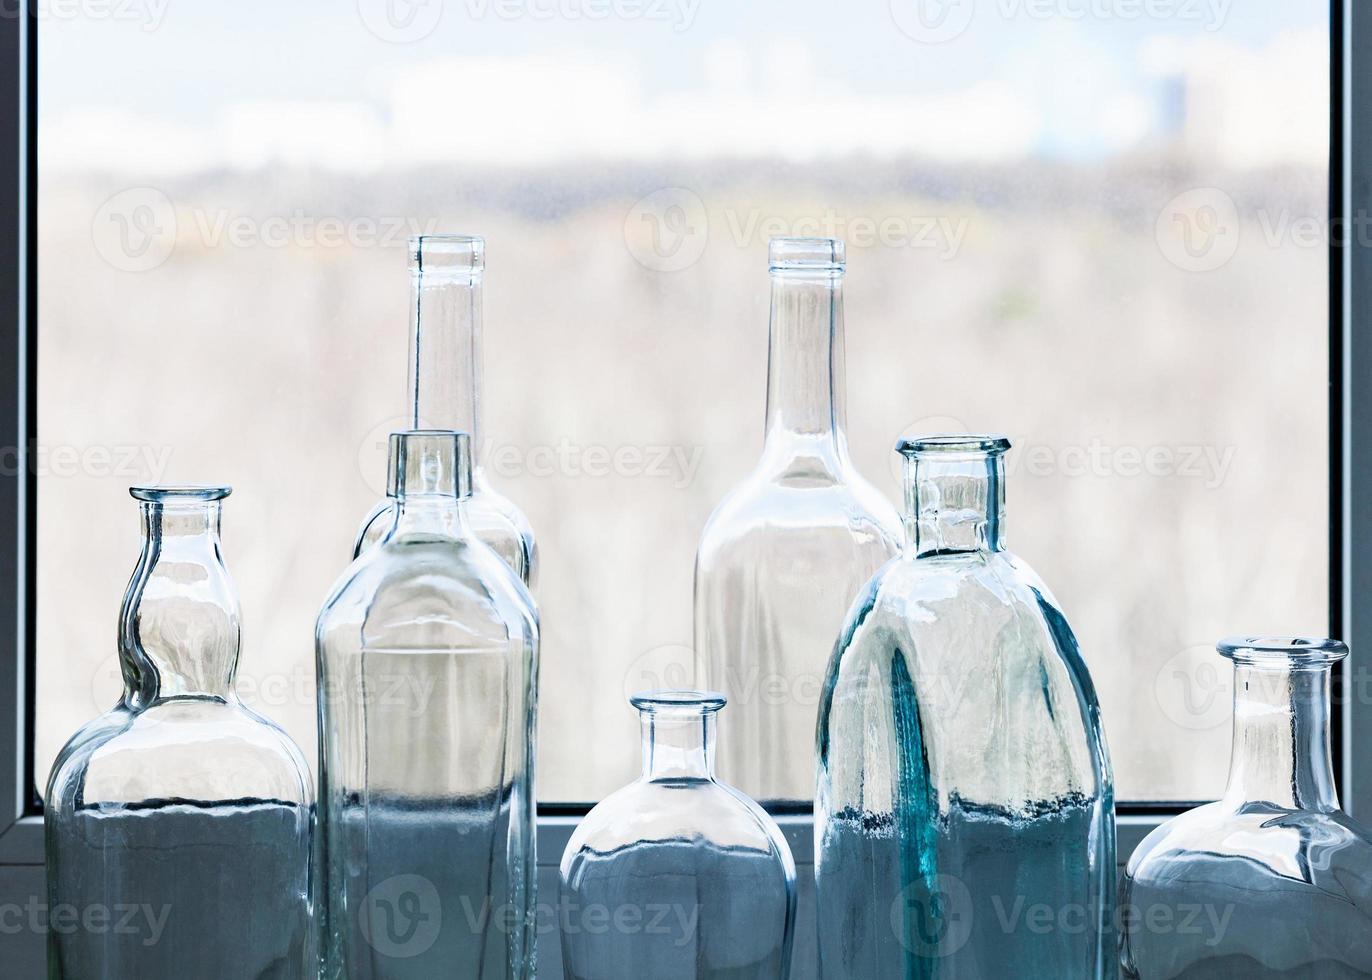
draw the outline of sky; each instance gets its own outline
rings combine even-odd
[[[46,168],[178,173],[218,167],[253,169],[276,161],[357,173],[447,159],[534,166],[571,160],[777,155],[802,161],[859,152],[880,157],[911,153],[955,160],[1046,158],[1099,160],[1165,134],[1178,77],[1205,114],[1208,139],[1238,166],[1317,161],[1326,135],[1328,6],[1304,0],[749,0],[305,0],[194,5],[181,0],[46,0],[40,27],[40,148]]]

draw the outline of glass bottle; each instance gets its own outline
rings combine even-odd
[[[482,441],[482,289],[485,243],[479,236],[428,235],[413,237],[409,243],[411,294],[409,356],[409,411],[412,429],[445,429],[469,433],[472,457],[472,493],[464,508],[468,525],[476,536],[499,554],[531,590],[536,582],[537,550],[532,531],[520,508],[490,486],[481,462]],[[374,507],[359,531],[353,557],[375,544],[392,525],[396,488],[388,481],[388,495]]]
[[[1234,723],[1228,784],[1221,800],[1191,810],[1154,829],[1129,859],[1121,897],[1121,964],[1124,977],[1151,980],[1163,978],[1241,978],[1245,980],[1372,977],[1372,835],[1339,808],[1330,755],[1330,687],[1332,667],[1347,656],[1347,647],[1337,640],[1278,637],[1239,637],[1222,640],[1217,649],[1234,664]]]
[[[397,502],[386,535],[350,565],[323,606],[316,627],[320,751],[323,936],[326,980],[524,980],[534,975],[535,801],[533,786],[538,627],[534,601],[510,568],[472,532],[465,510],[472,491],[468,435],[449,431],[412,431],[392,434],[389,449]]]
[[[819,713],[815,836],[820,968],[825,980],[878,980],[884,978],[1114,977],[1115,840],[1112,778],[1093,686],[1071,630],[1046,586],[1004,546],[1004,438],[949,436],[903,441],[896,448],[905,457],[906,545],[901,558],[885,566],[858,595],[830,661]]]
[[[796,907],[795,871],[790,849],[775,822],[755,802],[715,778],[715,715],[726,704],[723,695],[690,691],[662,691],[637,694],[629,700],[640,713],[643,750],[643,777],[599,803],[577,827],[562,858],[560,908],[564,973],[567,980],[618,980],[653,977],[657,980],[783,980],[789,975]]]
[[[749,476],[719,503],[703,531],[695,564],[695,646],[700,682],[727,695],[732,705],[720,759],[720,773],[751,796],[769,802],[810,801],[814,789],[812,761],[800,747],[812,744],[817,701],[826,660],[855,592],[899,549],[899,522],[894,508],[852,465],[845,436],[843,279],[845,244],[837,239],[779,238],[770,243],[771,304],[765,440],[760,461]]]
[[[119,654],[125,689],[119,704],[78,731],[58,755],[47,788],[45,822],[49,909],[49,977],[66,979],[135,978],[142,980],[303,978],[316,976],[311,879],[314,816],[312,783],[304,758],[285,732],[244,706],[235,691],[241,620],[238,596],[220,554],[220,515],[229,487],[134,487],[130,494],[140,502],[143,544],[119,617]]]

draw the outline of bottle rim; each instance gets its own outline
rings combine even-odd
[[[996,456],[1005,454],[1011,447],[1011,442],[1007,437],[997,434],[937,434],[899,439],[894,447],[896,452],[907,457],[942,455],[947,456]]]
[[[846,245],[842,239],[817,237],[776,237],[769,240],[769,269],[773,272],[791,272],[842,273],[846,266]]]
[[[482,274],[484,270],[485,240],[482,236],[462,234],[427,234],[409,238],[409,265],[413,274],[427,276],[437,275],[444,276],[470,277]]]
[[[183,501],[188,502],[210,502],[224,499],[232,493],[232,487],[220,484],[183,484],[163,485],[133,485],[129,489],[130,496],[140,501],[159,503]]]
[[[1239,663],[1285,665],[1319,665],[1339,662],[1348,656],[1349,648],[1344,642],[1333,638],[1321,637],[1268,635],[1230,636],[1219,641],[1216,648],[1220,655]]]
[[[635,693],[629,699],[630,704],[640,711],[655,712],[678,711],[696,713],[711,713],[721,710],[727,703],[727,697],[721,693],[715,692],[684,689],[673,689],[669,690],[654,690]]]

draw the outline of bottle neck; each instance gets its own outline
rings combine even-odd
[[[969,552],[995,552],[1004,550],[1004,460],[1000,452],[955,454],[936,452],[925,454],[916,452],[905,457],[905,523],[907,546],[915,556]]]
[[[715,711],[683,706],[679,708],[640,709],[643,755],[643,779],[648,781],[713,780],[715,761]]]
[[[469,436],[464,432],[445,430],[415,430],[391,434],[390,441],[390,483],[395,496],[394,521],[387,539],[400,535],[414,533],[447,537],[460,537],[466,534],[465,515],[460,503],[471,496],[472,478]]]
[[[215,501],[142,502],[141,509],[143,548],[121,611],[120,645],[127,700],[134,706],[172,697],[214,697],[228,700],[233,694],[241,634],[241,615],[237,592],[224,565],[220,548],[221,502]]]
[[[837,460],[845,453],[844,418],[844,321],[841,271],[803,273],[773,272],[770,315],[765,453],[779,458],[812,457]]]
[[[1234,805],[1261,802],[1288,809],[1327,811],[1339,809],[1330,748],[1330,665],[1289,666],[1235,662],[1234,724],[1231,762],[1225,800]]]
[[[409,376],[412,424],[415,429],[445,429],[470,433],[473,454],[480,447],[481,383],[482,280],[479,273],[428,272],[421,265],[412,270]]]

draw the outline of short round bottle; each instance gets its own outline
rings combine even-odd
[[[620,980],[651,977],[657,980],[782,980],[789,975],[796,903],[795,872],[790,850],[775,822],[754,801],[714,778],[714,717],[726,702],[721,695],[684,690],[638,694],[630,700],[640,713],[643,743],[643,776],[604,800],[587,815],[571,838],[561,864],[560,920],[565,978],[569,980]]]
[[[1223,640],[1217,649],[1234,664],[1234,727],[1229,779],[1223,798],[1170,819],[1147,836],[1128,861],[1120,906],[1122,974],[1132,980],[1328,980],[1372,977],[1372,835],[1341,810],[1335,789],[1330,752],[1330,683],[1332,666],[1347,656],[1347,647],[1337,640],[1278,637],[1242,637]]]
[[[181,980],[191,977],[291,980],[316,976],[311,897],[313,790],[305,759],[287,735],[239,701],[234,684],[241,635],[238,597],[220,555],[220,510],[229,487],[133,488],[142,513],[143,550],[123,602],[118,646],[126,691],[117,705],[72,736],[53,767],[47,791],[45,820],[50,910],[83,922],[109,922],[110,928],[53,928],[49,933],[49,977],[70,980]]]

